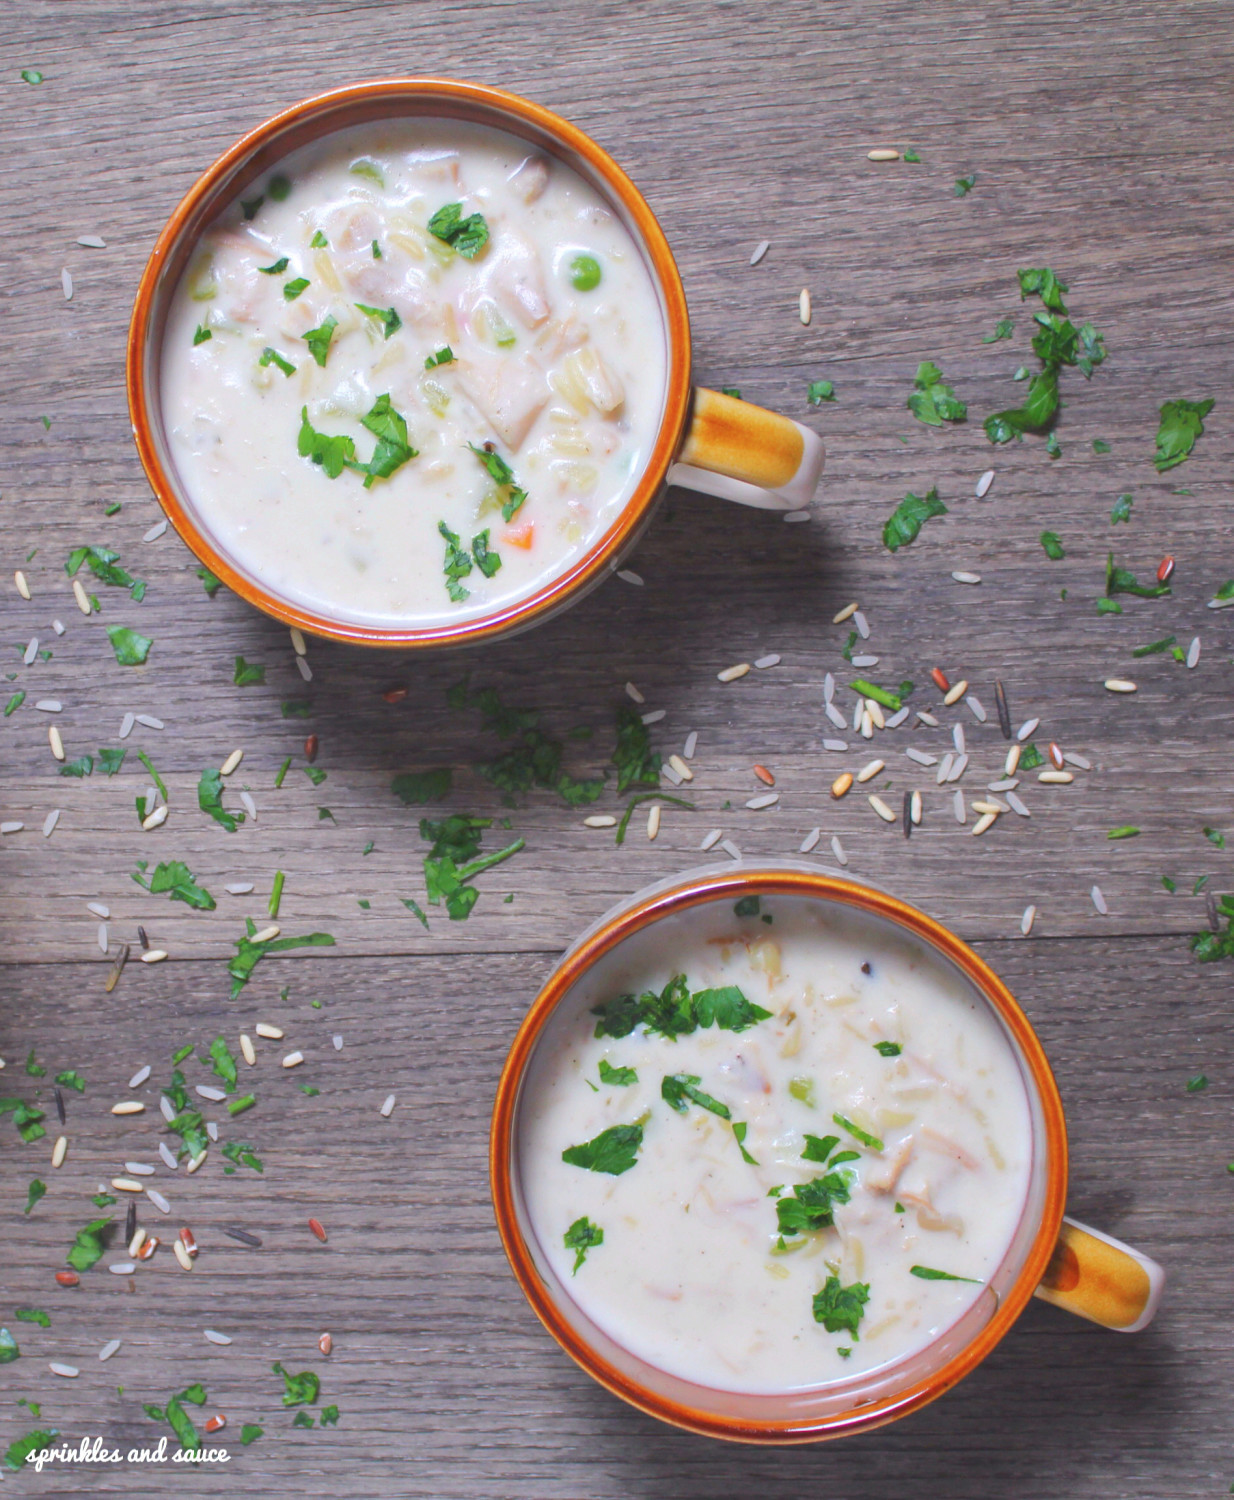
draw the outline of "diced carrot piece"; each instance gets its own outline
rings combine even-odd
[[[528,521],[517,525],[508,526],[502,533],[503,541],[513,546],[526,550],[531,548],[534,538],[534,522]]]

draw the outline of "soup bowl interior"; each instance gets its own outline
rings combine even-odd
[[[1061,1224],[1066,1188],[1066,1136],[1061,1104],[1046,1058],[1025,1016],[1000,980],[963,942],[924,914],[871,887],[801,866],[781,864],[696,870],[646,891],[602,920],[567,953],[533,1004],[515,1038],[498,1088],[491,1138],[491,1179],[497,1221],[513,1270],[538,1317],[566,1352],[612,1392],[660,1419],[709,1436],[763,1443],[807,1442],[862,1431],[906,1414],[945,1392],[977,1364],[1013,1324],[1045,1270]],[[977,1299],[931,1343],[899,1360],[815,1387],[765,1395],[718,1389],[671,1374],[631,1352],[583,1310],[545,1253],[529,1212],[525,1173],[535,1169],[520,1157],[520,1121],[541,1044],[585,1013],[595,997],[588,990],[594,966],[646,935],[655,924],[678,921],[693,910],[758,894],[833,904],[868,923],[876,942],[878,931],[926,944],[973,997],[993,1014],[1015,1060],[1027,1099],[1031,1141],[1027,1189],[1009,1245]]]
[[[682,436],[689,409],[690,336],[684,293],[670,249],[652,212],[630,179],[600,147],[569,122],[518,96],[476,84],[437,78],[381,79],[345,87],[294,105],[244,136],[202,175],[173,213],[152,251],[138,290],[129,331],[127,371],[129,406],[139,455],[155,495],[186,544],[206,567],[248,602],[286,623],[317,635],[370,645],[409,648],[467,644],[514,633],[551,616],[614,571],[647,524]],[[592,187],[629,232],[650,275],[661,313],[665,363],[664,400],[656,437],[635,488],[611,525],[585,552],[529,594],[514,599],[481,616],[450,624],[372,624],[310,608],[282,595],[232,557],[211,531],[208,508],[193,504],[179,476],[168,440],[159,382],[165,330],[178,284],[204,232],[250,187],[292,153],[350,127],[418,118],[456,120],[488,126],[526,140],[529,149],[562,162]]]

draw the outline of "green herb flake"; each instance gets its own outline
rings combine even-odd
[[[117,663],[121,665],[130,666],[145,664],[153,642],[130,628],[117,625],[107,626],[107,632]]]
[[[1008,318],[999,321],[991,334],[983,336],[982,343],[991,343],[1011,338],[1014,332],[1015,324],[1013,319]]]
[[[1130,522],[1134,500],[1130,492],[1118,496],[1111,509],[1110,516],[1111,525]]]
[[[385,189],[385,176],[378,164],[369,158],[359,158],[350,165],[349,170],[353,175],[372,181],[380,188]]]
[[[321,324],[302,335],[303,340],[308,345],[311,355],[319,367],[325,367],[332,339],[339,322],[332,316],[327,316]]]
[[[242,1426],[240,1436],[241,1445],[247,1446],[264,1435],[264,1430],[258,1425],[249,1423]]]
[[[9,717],[24,701],[27,695],[24,690],[18,690],[11,696],[6,705],[4,711],[4,717]]]
[[[311,700],[288,700],[281,703],[281,714],[283,718],[308,718],[311,712]]]
[[[562,1154],[562,1161],[584,1169],[615,1176],[623,1174],[634,1166],[643,1140],[643,1126],[635,1124],[610,1127],[589,1141],[566,1149]]]
[[[898,1056],[902,1053],[902,1048],[901,1044],[890,1041],[880,1041],[873,1044],[875,1050],[883,1056],[888,1058]]]
[[[288,755],[282,763],[276,775],[274,783],[275,789],[281,789],[287,773],[291,766],[292,761],[292,757]]]
[[[806,393],[808,405],[817,407],[824,403],[831,403],[837,400],[833,381],[824,379],[809,382]]]
[[[455,357],[451,348],[447,344],[425,358],[424,365],[425,369],[431,369],[438,366],[449,364],[455,362]]]
[[[328,239],[319,228],[314,233],[309,242],[311,248],[328,248]]]
[[[902,153],[902,160],[907,163],[912,164],[920,164],[922,159],[918,151],[913,147],[908,147]]]
[[[36,69],[23,69],[20,73],[21,80],[29,85],[36,86],[41,84],[44,80],[44,74],[40,71]]]
[[[973,189],[976,179],[976,173],[956,179],[954,185],[954,196],[958,198],[965,197]]]
[[[251,920],[247,918],[245,935],[236,940],[236,955],[229,961],[228,972],[232,980],[230,999],[236,999],[248,981],[258,962],[272,953],[303,947],[334,947],[336,942],[331,934],[316,932],[298,937],[281,937],[259,944],[251,941],[257,930]],[[240,1112],[234,1104],[229,1104],[229,1111]]]
[[[1155,598],[1169,595],[1172,591],[1167,583],[1156,583],[1152,585],[1140,585],[1134,574],[1114,563],[1113,553],[1109,552],[1107,557],[1106,574],[1106,597],[1124,593],[1146,598]]]
[[[310,764],[302,768],[303,772],[307,776],[314,786],[318,786],[324,782],[328,776],[328,772],[322,768]]]
[[[604,1230],[584,1216],[573,1222],[563,1236],[564,1248],[575,1251],[575,1260],[571,1275],[575,1275],[586,1259],[588,1251],[602,1244],[604,1240]]]
[[[884,1149],[883,1141],[862,1129],[846,1116],[837,1112],[832,1115],[833,1122],[852,1135],[860,1142],[870,1149],[880,1152]]]
[[[91,1222],[78,1231],[66,1258],[67,1263],[78,1272],[86,1272],[106,1253],[107,1246],[103,1235],[113,1221],[110,1215]]]
[[[1048,558],[1053,561],[1062,560],[1066,555],[1060,539],[1055,532],[1045,530],[1040,533],[1039,541]]]
[[[235,832],[240,823],[244,823],[244,812],[229,812],[222,805],[223,778],[219,769],[212,767],[203,771],[198,784],[198,794],[199,808],[210,816],[228,832]]]
[[[258,267],[257,269],[261,274],[270,275],[281,275],[287,268],[289,264],[289,257],[283,256],[267,267]]]
[[[435,212],[428,222],[428,231],[436,238],[447,244],[466,259],[472,259],[480,253],[490,238],[488,226],[482,215],[475,213],[463,218],[461,202],[448,203]]]
[[[1208,826],[1204,826],[1202,830],[1204,837],[1218,849],[1224,849],[1226,845],[1225,835],[1215,828]]]
[[[896,508],[884,526],[882,537],[884,544],[890,552],[894,552],[916,540],[924,523],[931,518],[946,514],[948,509],[939,498],[936,486],[923,497],[908,493]]]
[[[777,1229],[782,1236],[814,1233],[833,1226],[835,1205],[850,1202],[850,1192],[853,1180],[851,1172],[828,1171],[825,1175],[794,1187],[791,1192],[776,1198]]]
[[[20,1472],[28,1467],[27,1459],[51,1447],[59,1433],[57,1429],[31,1431],[10,1443],[4,1455],[4,1464],[10,1471]],[[23,77],[28,82],[42,82],[42,75],[32,75],[28,78],[24,72]]]
[[[670,979],[661,992],[648,991],[639,996],[624,993],[592,1009],[592,1014],[598,1016],[595,1035],[622,1039],[641,1026],[649,1033],[673,1038],[713,1026],[738,1033],[771,1016],[770,1012],[749,1001],[737,986],[704,989],[691,994],[684,973]]]
[[[419,920],[422,926],[427,930],[429,925],[427,916],[421,907],[414,899],[408,898],[399,898],[404,906]]]
[[[212,339],[212,332],[209,328],[199,324],[194,333],[192,342],[194,347]]]
[[[296,366],[292,364],[281,355],[272,346],[267,346],[260,357],[258,362],[260,367],[266,367],[273,363],[288,377],[296,373]]]
[[[439,767],[427,771],[401,774],[392,779],[391,790],[405,805],[418,806],[443,800],[450,795],[453,782],[453,773],[450,767]]]
[[[599,1077],[601,1082],[612,1086],[627,1087],[638,1083],[638,1077],[636,1069],[628,1067],[615,1067],[608,1063],[607,1059],[602,1058],[599,1063]]]
[[[980,1285],[979,1279],[967,1277],[920,1265],[912,1265],[909,1273],[921,1280],[966,1282]]]
[[[468,447],[479,460],[496,485],[507,490],[507,499],[502,503],[501,512],[504,520],[508,523],[528,498],[525,490],[518,486],[514,474],[509,465],[495,450],[469,443]]]
[[[921,423],[939,427],[945,422],[963,422],[967,415],[967,406],[956,397],[953,389],[943,382],[941,370],[931,361],[919,363],[914,382],[915,389],[907,400],[907,407]]]
[[[864,1313],[864,1308],[869,1299],[869,1284],[857,1282],[847,1287],[842,1287],[838,1276],[832,1275],[827,1280],[822,1290],[813,1296],[813,1315],[815,1321],[821,1323],[828,1332],[850,1331],[854,1339],[858,1338],[858,1327]]]
[[[387,340],[402,327],[402,321],[396,309],[392,307],[383,309],[363,304],[354,304],[361,312],[376,319],[381,323],[383,330],[383,339]]]
[[[322,1408],[319,1418],[319,1426],[323,1427],[330,1426],[337,1426],[339,1419],[339,1407],[333,1404]]]
[[[87,754],[63,764],[59,768],[60,775],[79,779],[90,776],[93,770],[93,758]]]
[[[701,1080],[697,1075],[676,1074],[663,1076],[661,1087],[661,1097],[678,1113],[688,1112],[688,1100],[724,1119],[731,1119],[731,1111],[722,1103],[697,1087]]]
[[[756,917],[760,915],[761,909],[761,898],[757,895],[751,895],[739,899],[734,906],[734,914],[740,918]]]
[[[1215,405],[1213,397],[1197,402],[1181,399],[1165,402],[1160,409],[1160,423],[1156,438],[1156,449],[1154,464],[1158,472],[1164,472],[1180,464],[1189,457],[1199,436],[1204,432],[1203,420]]]
[[[1196,1093],[1204,1090],[1208,1087],[1209,1081],[1205,1075],[1201,1074],[1193,1077],[1188,1080],[1185,1086],[1187,1093]]]
[[[36,1178],[29,1183],[27,1203],[23,1213],[28,1216],[47,1191],[46,1183]]]

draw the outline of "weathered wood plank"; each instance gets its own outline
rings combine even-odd
[[[352,960],[330,966],[328,987],[293,979],[287,1001],[277,998],[285,974],[260,969],[240,1002],[226,1002],[207,963],[153,971],[140,991],[125,980],[104,1009],[75,964],[0,970],[0,986],[21,998],[0,1023],[6,1093],[49,1095],[19,1065],[31,1045],[48,1068],[78,1067],[89,1081],[85,1096],[68,1095],[70,1152],[60,1172],[46,1171],[48,1141],[20,1148],[4,1123],[0,1198],[14,1206],[37,1170],[51,1189],[29,1218],[14,1217],[0,1247],[0,1277],[10,1304],[48,1307],[52,1328],[15,1325],[24,1358],[0,1373],[4,1390],[42,1401],[43,1418],[73,1437],[98,1432],[132,1445],[158,1431],[140,1409],[201,1378],[213,1409],[227,1412],[231,1465],[194,1481],[194,1493],[290,1493],[488,1497],[652,1494],[668,1472],[683,1497],[761,1492],[777,1500],[818,1486],[860,1499],[899,1490],[963,1500],[996,1493],[1051,1500],[1061,1493],[1140,1497],[1209,1495],[1225,1474],[1224,1410],[1234,1356],[1223,1308],[1228,1177],[1219,1133],[1234,1056],[1219,987],[1168,945],[1146,940],[982,944],[1029,1012],[1055,1064],[1070,1120],[1073,1213],[1131,1239],[1167,1264],[1171,1287],[1156,1327],[1144,1336],[1120,1339],[1036,1305],[983,1369],[943,1401],[891,1430],[838,1446],[765,1454],[677,1435],[621,1406],[568,1363],[535,1322],[508,1272],[491,1219],[485,1165],[488,1109],[506,1045],[550,962],[543,956],[460,955],[447,967],[428,959]],[[134,1285],[95,1269],[70,1293],[50,1281],[77,1227],[96,1214],[88,1196],[127,1159],[156,1160],[157,1094],[175,1047],[252,1026],[260,1018],[285,1027],[285,1043],[261,1043],[257,1068],[241,1072],[260,1103],[221,1133],[256,1144],[266,1172],[223,1177],[217,1151],[192,1179],[157,1170],[174,1212],[166,1221],[146,1204],[141,1219],[154,1233],[191,1223],[202,1250],[189,1277],[161,1249]],[[271,1363],[320,1372],[323,1403],[340,1405],[337,1431],[294,1432]],[[52,1493],[167,1494],[165,1469],[57,1472]],[[106,1113],[139,1063],[153,1063],[146,1116],[126,1121]],[[235,1222],[263,1236],[262,1251],[243,1250],[220,1233]],[[78,1382],[57,1381],[45,1372],[50,1358],[80,1365]],[[239,1425],[255,1419],[268,1435],[249,1449],[238,1447]],[[303,1049],[307,1063],[289,1076],[277,1061],[288,1047]],[[1203,1069],[1214,1081],[1206,1093],[1186,1094],[1185,1079]],[[94,1356],[111,1336],[126,1344],[105,1367]],[[329,1245],[319,1245],[305,1226],[312,1213],[327,1225]],[[233,1335],[229,1349],[205,1343],[203,1326]],[[193,1058],[184,1064],[190,1086],[212,1075]],[[326,1327],[335,1340],[328,1362],[314,1348]],[[388,1090],[399,1100],[389,1121],[377,1113]]]

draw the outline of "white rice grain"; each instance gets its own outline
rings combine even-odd
[[[254,822],[258,820],[258,812],[254,801],[250,793],[246,790],[242,790],[239,794],[239,799],[250,819]]]
[[[831,838],[831,846],[833,854],[838,864],[842,867],[847,867],[848,863],[848,856],[837,834]]]
[[[798,310],[801,324],[806,326],[810,324],[812,316],[812,307],[811,296],[808,288],[803,288],[800,293]]]
[[[693,758],[696,752],[698,739],[698,733],[692,730],[687,736],[682,752],[682,757],[688,761]]]
[[[1108,915],[1108,905],[1101,889],[1098,885],[1094,884],[1091,888],[1090,893],[1090,897],[1093,905],[1097,912],[1102,915]]]
[[[807,509],[801,509],[792,511],[784,512],[781,519],[786,523],[799,523],[808,522],[811,518],[811,512]]]
[[[77,237],[76,243],[80,246],[87,248],[98,249],[102,249],[106,247],[106,241],[100,236],[92,234],[86,234]]]
[[[1186,665],[1188,669],[1194,669],[1199,663],[1201,651],[1201,641],[1198,635],[1191,641],[1186,658]]]
[[[681,786],[683,779],[679,772],[669,763],[663,763],[661,766],[661,772],[662,776],[675,786]]]
[[[227,884],[224,888],[229,895],[238,896],[250,894],[254,889],[254,884],[251,882],[235,882]]]
[[[1080,754],[1072,752],[1064,752],[1063,758],[1065,763],[1085,771],[1091,771],[1092,767],[1092,762],[1086,757]]]
[[[808,853],[812,852],[819,842],[821,837],[821,829],[817,827],[807,834],[799,847],[799,853]]]
[[[289,633],[292,646],[296,655],[302,657],[307,654],[307,647],[304,635],[297,627],[291,627]]]
[[[991,469],[984,472],[980,477],[977,483],[975,491],[975,497],[980,500],[987,494],[995,478],[995,471]]]
[[[168,529],[168,521],[164,519],[147,530],[142,537],[142,541],[146,543],[150,543],[162,537]]]
[[[42,826],[42,834],[44,838],[49,838],[55,829],[61,816],[61,810],[57,809],[53,809],[46,817]]]
[[[227,1098],[226,1092],[212,1086],[199,1084],[194,1086],[194,1090],[200,1097],[212,1102],[221,1102]]]
[[[723,829],[716,828],[709,831],[702,840],[700,846],[700,851],[708,851],[721,841],[723,837]]]
[[[823,689],[824,704],[830,704],[834,696],[835,688],[835,677],[830,671],[825,674]]]
[[[949,782],[958,781],[962,776],[967,768],[970,757],[966,754],[960,754],[956,759],[949,772],[947,779]]]
[[[157,1209],[165,1215],[170,1213],[170,1204],[166,1197],[156,1189],[148,1186],[145,1190],[147,1196]]]
[[[853,623],[858,632],[859,636],[863,639],[868,639],[870,635],[870,628],[867,620],[862,611],[858,609],[853,613]]]
[[[71,301],[73,297],[74,291],[73,279],[67,268],[61,269],[61,283],[63,295],[66,301]]]
[[[0,822],[0,835],[10,835],[24,830],[24,822],[14,820],[10,821]]]
[[[175,1154],[163,1140],[158,1141],[158,1148],[160,1156],[167,1167],[174,1171],[178,1169],[178,1162]]]
[[[38,652],[39,642],[37,637],[32,637],[27,645],[23,654],[23,664],[28,666],[32,664]]]
[[[963,585],[968,585],[972,586],[981,584],[982,578],[980,574],[961,570],[956,570],[951,573],[951,577],[954,581]]]
[[[847,751],[848,747],[847,741],[833,738],[824,738],[823,742],[823,747],[825,751],[837,753],[843,753]]]
[[[936,784],[941,785],[947,781],[950,775],[952,767],[956,759],[952,752],[945,752],[936,775]]]
[[[938,757],[930,753],[921,751],[912,746],[905,750],[906,757],[922,767],[937,765]]]
[[[740,861],[741,857],[741,850],[733,841],[727,838],[723,838],[720,842],[719,847],[723,849],[733,860]]]
[[[745,802],[745,807],[750,810],[762,810],[777,804],[781,795],[777,792],[768,792],[749,799]]]
[[[312,680],[313,676],[312,670],[304,657],[297,655],[295,659],[300,674],[303,680],[307,682]]]
[[[36,701],[34,706],[36,710],[45,712],[59,714],[62,710],[62,704],[60,700],[52,699],[41,699]]]
[[[114,1356],[122,1346],[122,1340],[118,1339],[112,1339],[103,1346],[98,1355],[99,1362],[105,1362]]]
[[[127,739],[131,732],[135,722],[135,715],[130,712],[126,712],[123,717],[118,737],[122,740]]]
[[[877,655],[854,655],[851,660],[852,667],[865,669],[877,665],[880,659]]]
[[[1031,933],[1037,913],[1037,909],[1035,905],[1031,904],[1025,908],[1020,921],[1020,931],[1025,937]]]
[[[1022,817],[1030,817],[1031,815],[1029,810],[1017,793],[1009,790],[1006,794],[1006,800],[1011,811]]]
[[[910,712],[909,706],[903,706],[890,717],[886,719],[885,724],[886,729],[890,730],[898,727],[908,719]]]
[[[152,715],[142,713],[135,716],[135,722],[153,730],[162,731],[165,727],[164,721]]]
[[[959,754],[966,753],[966,742],[964,729],[962,724],[957,723],[953,727],[953,743],[955,751]]]
[[[97,928],[97,941],[100,951],[106,954],[109,946],[109,939],[108,924],[101,922]]]
[[[205,1339],[213,1344],[220,1346],[229,1346],[232,1342],[232,1337],[214,1329],[207,1328],[202,1330]]]
[[[66,627],[58,618],[53,620],[52,627],[57,636],[61,636],[65,634]]]
[[[967,813],[964,795],[961,790],[957,790],[954,794],[953,801],[953,813],[957,822],[962,825],[966,824],[967,817]]]
[[[150,1076],[152,1071],[150,1065],[143,1065],[133,1074],[128,1083],[128,1088],[131,1090],[137,1088],[147,1080]]]
[[[1018,730],[1016,737],[1018,741],[1023,742],[1028,740],[1040,725],[1040,718],[1033,717],[1023,723]]]
[[[390,1093],[384,1101],[380,1109],[380,1113],[383,1118],[389,1118],[395,1108],[396,1100],[396,1094]]]
[[[627,695],[633,702],[640,705],[645,702],[645,697],[632,681],[626,681],[624,689]]]
[[[649,841],[654,841],[658,835],[661,819],[661,807],[659,803],[654,803],[649,810],[647,821],[647,837]]]
[[[728,667],[717,674],[717,680],[724,683],[732,682],[746,675],[751,669],[749,663],[741,663]]]
[[[915,713],[918,720],[929,727],[938,727],[939,721],[935,716],[927,711],[921,710],[917,710]]]
[[[649,712],[641,716],[641,722],[646,726],[659,722],[665,718],[667,713],[666,709],[658,709]]]
[[[757,244],[751,255],[749,262],[749,266],[755,266],[762,260],[767,253],[770,247],[770,241],[764,239]]]
[[[627,569],[619,569],[616,575],[622,581],[634,586],[644,586],[644,580],[642,576],[633,570]]]
[[[341,1051],[344,1044],[344,1040],[342,1034],[334,1034],[332,1037],[332,1043],[334,1050]]]
[[[839,728],[844,729],[848,729],[848,721],[842,712],[837,709],[834,703],[829,701],[825,705],[825,712],[827,716],[834,725]]]
[[[978,722],[983,724],[987,722],[987,713],[983,705],[975,694],[970,693],[965,696],[964,702]]]
[[[176,1118],[176,1111],[170,1100],[165,1095],[161,1095],[159,1101],[159,1108],[165,1120],[169,1123]]]
[[[767,669],[779,665],[781,661],[781,656],[777,653],[769,653],[756,659],[752,665],[757,669]]]

